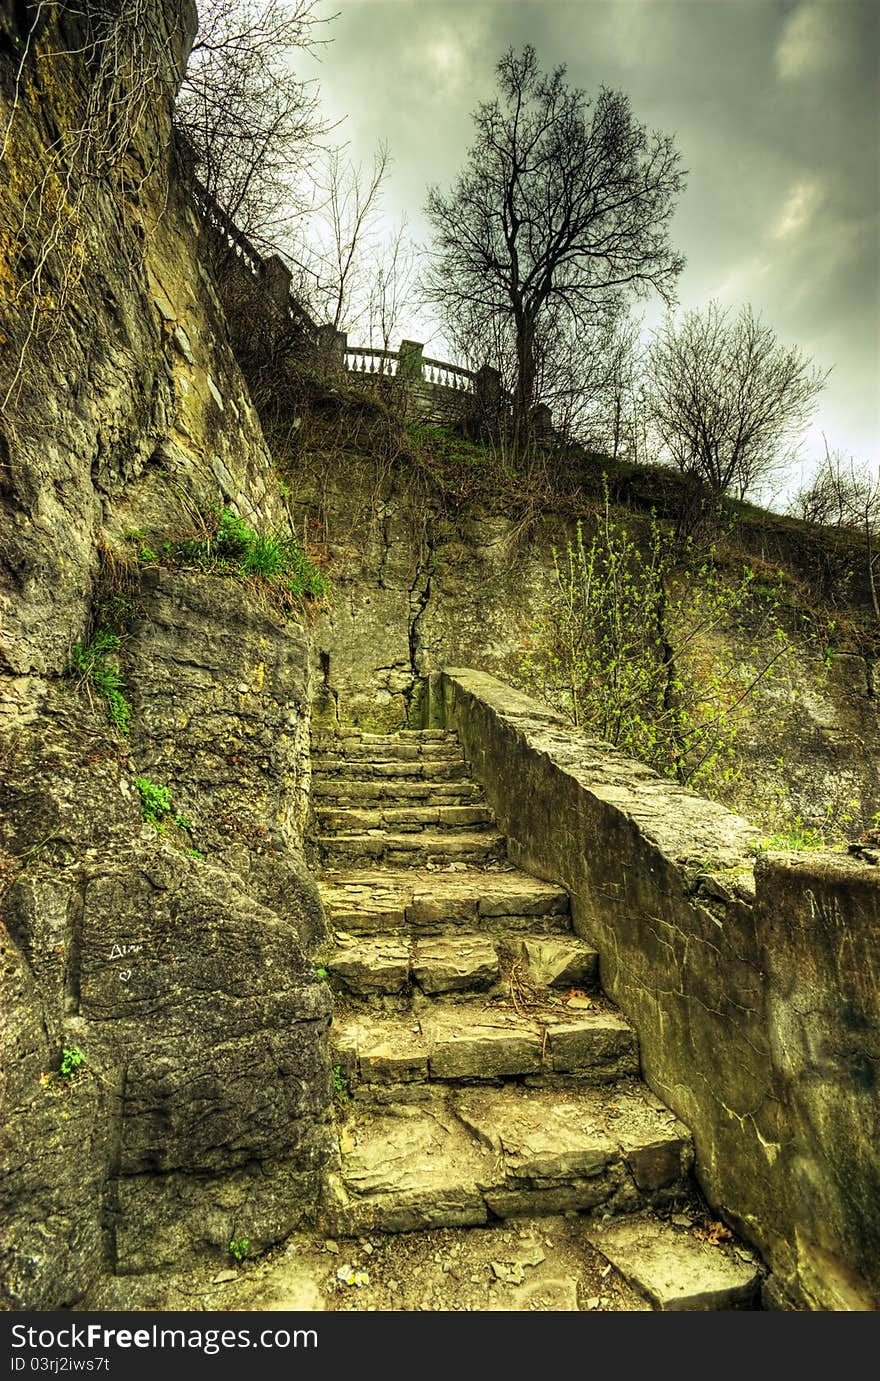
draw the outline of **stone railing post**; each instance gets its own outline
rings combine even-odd
[[[494,368],[488,365],[484,365],[475,374],[475,396],[478,410],[483,417],[494,417],[499,411],[502,396],[501,379],[499,372]]]
[[[537,441],[542,442],[549,440],[553,434],[552,415],[550,407],[545,403],[541,403],[532,408],[531,421],[533,436]]]
[[[279,255],[273,255],[263,260],[260,275],[269,297],[278,308],[286,314],[291,290],[292,276],[291,272]]]
[[[398,353],[398,361],[397,378],[401,383],[408,382],[421,382],[423,378],[423,355],[424,345],[413,341],[403,340],[400,345]]]
[[[319,370],[330,375],[343,373],[345,369],[345,355],[347,348],[347,333],[338,330],[333,323],[325,323],[317,328],[316,337]]]

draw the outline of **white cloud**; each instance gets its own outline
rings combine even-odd
[[[815,180],[798,180],[791,188],[771,233],[774,239],[785,239],[804,231],[811,222],[820,203],[822,195],[820,185]]]
[[[813,0],[796,8],[786,20],[775,54],[777,75],[782,81],[797,80],[807,77],[817,77],[839,67],[847,58],[849,47],[849,22],[848,6],[835,0]]]

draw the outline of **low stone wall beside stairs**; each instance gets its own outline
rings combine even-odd
[[[643,1078],[693,1132],[698,1180],[710,1203],[761,1249],[772,1271],[766,1301],[778,1307],[840,1311],[876,1309],[880,1300],[880,1173],[875,1152],[880,1140],[876,1074],[880,1045],[877,1022],[880,963],[880,869],[869,852],[861,859],[826,853],[764,855],[754,860],[758,833],[747,822],[631,761],[603,742],[573,730],[556,714],[484,673],[450,669],[431,680],[431,714],[455,731],[507,839],[509,855],[523,867],[569,889],[574,930],[599,950],[601,985],[633,1025],[639,1037]]]

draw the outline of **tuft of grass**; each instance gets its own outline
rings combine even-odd
[[[794,851],[815,850],[830,847],[829,841],[820,830],[805,825],[798,819],[790,825],[765,836],[755,844],[755,853],[782,851]]]
[[[118,667],[110,658],[119,652],[121,641],[120,636],[106,627],[98,628],[90,643],[75,642],[71,657],[71,669],[90,693],[93,689],[105,702],[108,719],[124,734],[128,734],[131,706],[125,695],[126,686]]]
[[[242,518],[226,507],[213,521],[213,531],[195,540],[163,544],[163,559],[197,565],[204,568],[225,570],[240,576],[255,578],[287,602],[324,598],[332,588],[329,579],[308,557],[305,552],[291,537],[278,533],[259,534]]]

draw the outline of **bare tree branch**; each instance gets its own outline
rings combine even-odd
[[[747,305],[734,320],[713,301],[703,313],[688,311],[677,325],[671,315],[654,335],[648,358],[646,404],[649,422],[672,461],[684,472],[698,476],[717,496],[734,489],[741,499],[758,482],[792,462],[800,435],[814,409],[818,395],[828,377],[797,349],[784,347]]]
[[[476,132],[464,170],[449,195],[430,188],[426,211],[434,230],[434,250],[425,278],[426,293],[439,310],[453,340],[486,341],[484,363],[501,364],[500,342],[512,342],[515,361],[513,392],[517,429],[526,431],[531,410],[540,401],[541,341],[564,334],[564,323],[594,326],[609,314],[617,316],[624,293],[644,294],[653,289],[670,302],[683,261],[669,245],[668,232],[675,201],[685,181],[671,137],[648,131],[633,118],[626,95],[602,88],[591,106],[584,93],[564,86],[564,67],[543,76],[533,47],[527,45],[519,55],[510,49],[497,65],[500,96],[479,106],[473,116]]]
[[[310,52],[323,40],[318,35],[319,27],[329,21],[316,15],[317,0],[199,0],[199,28],[175,112],[175,122],[195,151],[198,175],[209,193],[244,233],[258,245],[276,248],[293,216],[303,209],[304,197],[297,184],[300,176],[309,169],[328,127],[320,114],[316,86],[293,77],[290,64],[296,52]]]

